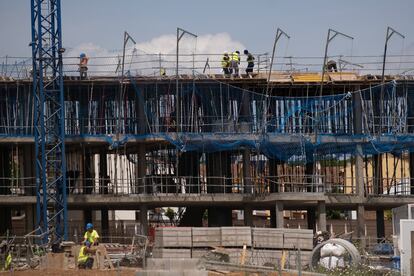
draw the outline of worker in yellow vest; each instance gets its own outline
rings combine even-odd
[[[94,261],[94,259],[91,255],[91,254],[95,254],[97,250],[95,249],[91,249],[91,243],[88,241],[85,241],[80,249],[77,261],[78,263],[78,268],[83,269],[92,269]]]
[[[230,73],[229,66],[230,68],[230,58],[227,52],[224,52],[221,62],[222,69],[225,76],[228,76]]]
[[[95,231],[92,223],[88,223],[86,226],[86,231],[84,235],[84,240],[83,242],[89,241],[91,245],[98,245],[98,240],[100,237],[96,230]]]
[[[239,74],[240,55],[240,52],[238,51],[236,51],[232,53],[231,62],[231,67],[230,71],[233,72],[233,76],[238,76]]]

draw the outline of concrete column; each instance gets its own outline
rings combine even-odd
[[[284,224],[283,207],[283,203],[279,201],[277,201],[275,207],[275,216],[276,228],[284,228]]]
[[[384,210],[380,209],[378,210],[376,210],[376,222],[377,238],[380,239],[384,238],[385,236],[385,232],[384,215]]]
[[[357,208],[357,237],[361,239],[361,243],[364,248],[366,244],[365,238],[364,240],[365,234],[365,209],[363,205],[358,205]]]
[[[247,226],[253,227],[254,226],[253,217],[253,211],[251,206],[245,206],[244,209],[244,225]]]
[[[101,226],[102,236],[106,238],[105,240],[103,238],[102,241],[106,241],[107,241],[107,237],[110,235],[109,228],[109,222],[108,209],[106,208],[102,208],[101,211]]]
[[[216,207],[212,207],[208,208],[208,226],[211,227],[232,226],[232,208],[228,207],[224,207],[218,206]]]
[[[250,193],[248,194],[254,193],[251,180],[251,172],[250,167],[251,169],[250,154],[250,150],[248,149],[244,149],[243,152],[242,156],[243,162],[243,177],[244,189],[244,193]]]
[[[356,146],[355,167],[355,171],[356,187],[356,191],[355,191],[358,196],[358,197],[363,198],[365,197],[364,173],[364,163],[362,153],[362,148],[361,144]]]
[[[364,173],[363,169],[364,167],[362,147],[361,145],[357,145],[356,148],[355,164],[356,172],[355,170],[356,188],[356,193],[359,197],[363,198],[365,196],[364,181]],[[353,113],[353,121],[354,133],[357,135],[363,133],[362,116],[362,100],[360,94],[356,93],[352,93]],[[361,88],[357,85],[354,89],[358,90]]]
[[[325,201],[318,201],[318,229],[321,231],[325,231],[327,230],[326,213],[326,208]]]
[[[144,235],[148,235],[148,230],[149,226],[148,221],[148,210],[147,206],[143,205],[141,206],[140,207],[140,211],[139,215],[140,223],[141,234]]]
[[[382,179],[383,175],[382,168],[382,154],[375,154],[377,155],[373,155],[373,175],[374,179],[373,184],[374,185],[373,190],[375,195],[378,195],[383,194],[383,186]]]

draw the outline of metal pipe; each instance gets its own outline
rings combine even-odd
[[[277,30],[273,46],[272,55],[269,69],[267,81],[266,94],[268,93],[269,87],[269,83],[271,75],[272,67],[274,60],[275,52],[277,44],[277,43],[282,35],[285,35],[289,40],[290,38],[290,36],[285,32],[279,28],[277,28]]]
[[[329,44],[337,35],[341,35],[342,36],[353,40],[354,38],[341,32],[331,29],[328,30],[327,38],[325,46],[324,60],[322,66],[322,72],[320,88],[320,96],[324,95],[323,94],[323,86],[325,73],[325,69],[326,63]],[[335,34],[332,36],[331,37],[331,32]]]
[[[181,28],[177,27],[177,31],[176,36],[177,34],[176,45],[176,128],[177,132],[180,132],[181,116],[180,112],[179,95],[179,84],[178,80],[179,74],[179,42],[184,35],[187,34],[197,38],[197,35],[196,35]]]

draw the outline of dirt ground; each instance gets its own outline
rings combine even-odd
[[[15,276],[58,276],[62,275],[67,276],[135,276],[138,269],[132,269],[124,268],[119,271],[115,270],[111,271],[107,270],[65,270],[61,269],[35,270],[16,271],[4,272],[0,272],[0,276],[12,275]]]

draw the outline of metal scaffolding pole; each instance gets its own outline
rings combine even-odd
[[[181,128],[181,116],[179,98],[179,80],[178,82],[179,76],[179,42],[184,35],[187,34],[197,38],[197,35],[196,35],[181,28],[177,27],[177,31],[176,50],[176,100],[176,128],[177,132],[180,132]]]

